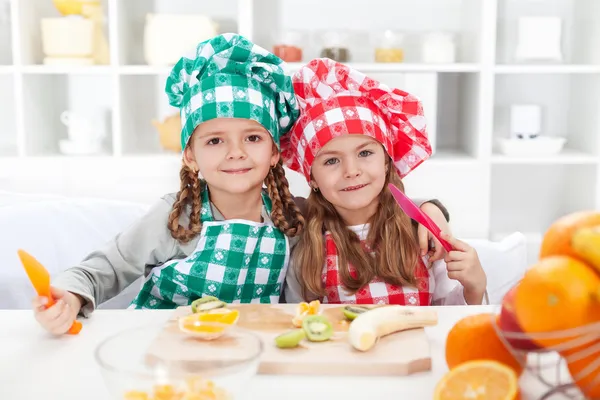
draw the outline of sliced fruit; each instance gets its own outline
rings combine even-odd
[[[178,320],[180,330],[189,334],[208,340],[215,339],[223,335],[228,328],[236,324],[239,318],[239,310],[222,309],[220,310],[214,310],[209,313],[196,313],[182,317]]]
[[[433,310],[417,309],[413,309],[403,306],[385,306],[369,310],[370,311],[358,315],[352,322],[349,329],[348,336],[351,345],[356,349],[362,351],[366,351],[372,348],[379,338],[400,331],[428,326],[432,326],[437,324],[437,313]]]
[[[349,306],[345,306],[343,309],[343,313],[346,318],[351,321],[353,320],[359,315],[370,310],[369,308],[360,306],[355,306],[351,305]]]
[[[298,305],[296,312],[296,314],[292,320],[293,325],[298,328],[302,327],[302,322],[304,318],[309,315],[318,315],[320,310],[320,300],[314,300],[309,303],[303,302]]]
[[[499,362],[488,360],[478,360],[464,363],[450,370],[437,384],[434,393],[434,400],[462,400],[466,399],[475,400],[515,400],[518,396],[518,378],[514,370]]]
[[[129,391],[124,394],[124,400],[233,400],[231,394],[216,385],[213,381],[199,377],[193,377],[186,379],[187,384],[185,390],[170,384],[155,385],[152,392],[148,393],[141,391]]]
[[[130,392],[126,392],[124,396],[124,400],[151,400],[151,398],[149,394],[145,392],[139,391],[128,391]]]
[[[276,346],[280,348],[292,348],[297,347],[302,340],[306,337],[306,332],[302,329],[297,329],[282,334],[276,337],[275,340]]]
[[[205,312],[216,309],[226,307],[226,303],[221,301],[217,298],[212,296],[205,296],[192,302],[191,307],[193,313]]]
[[[326,317],[318,315],[309,315],[304,318],[302,326],[308,340],[315,342],[320,342],[325,341],[331,338],[333,334],[333,327],[330,321]]]

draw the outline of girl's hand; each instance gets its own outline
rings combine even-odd
[[[419,224],[418,227],[418,237],[420,250],[422,256],[429,255],[429,263],[443,259],[448,254],[437,238],[423,225]],[[432,219],[441,230],[443,232],[450,232],[450,227],[443,213],[435,204],[429,203],[425,203],[421,205],[420,209]],[[434,247],[430,249],[430,244],[433,239]]]
[[[33,299],[32,304],[35,318],[42,327],[54,335],[61,335],[69,331],[72,324],[75,320],[81,308],[82,304],[81,300],[73,293],[53,287],[51,287],[51,293],[56,302],[49,308],[45,308],[49,298],[43,297],[37,297]]]
[[[450,279],[458,280],[462,285],[464,289],[464,296],[467,304],[482,304],[487,285],[487,278],[479,260],[476,250],[467,244],[444,232],[442,232],[442,238],[450,243],[454,249],[447,254],[444,259],[447,265],[448,275]]]

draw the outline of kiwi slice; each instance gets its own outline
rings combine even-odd
[[[308,315],[303,320],[302,327],[305,332],[308,339],[313,342],[320,342],[325,341],[331,338],[333,334],[333,327],[330,321],[325,317],[321,315]]]
[[[227,303],[221,302],[218,298],[211,296],[206,296],[192,302],[191,307],[193,313],[197,313],[206,312],[211,310],[225,307]]]
[[[306,336],[306,332],[302,329],[297,329],[284,333],[276,337],[275,340],[276,346],[280,348],[293,348],[299,345],[299,344]]]
[[[370,308],[359,306],[345,306],[343,309],[343,313],[346,318],[351,321],[355,319],[358,315],[363,313],[370,310],[368,309]]]

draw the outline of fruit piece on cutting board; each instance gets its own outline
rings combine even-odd
[[[212,310],[226,307],[226,303],[221,301],[217,298],[213,296],[205,296],[192,302],[191,307],[193,313],[207,312]]]
[[[370,310],[370,308],[362,306],[352,305],[348,305],[343,308],[343,313],[345,317],[346,318],[351,321],[355,319],[359,315],[365,312]]]
[[[318,315],[320,311],[320,300],[314,300],[309,303],[303,302],[298,305],[296,312],[296,314],[292,320],[293,325],[297,328],[301,328],[303,325],[302,323],[305,316],[311,315]]]
[[[239,311],[236,309],[233,310],[225,308],[221,309],[217,309],[204,313],[195,313],[179,318],[178,322],[180,330],[191,335],[204,339],[210,340],[215,339],[225,334],[226,330],[237,323],[239,316]]]
[[[280,348],[293,348],[298,346],[302,340],[306,338],[306,334],[304,329],[297,329],[284,333],[276,337],[275,340],[276,346]]]
[[[466,399],[475,400],[514,400],[519,397],[518,378],[514,370],[501,363],[490,360],[477,360],[464,363],[450,370],[437,384],[434,391],[434,400],[462,400]]]
[[[373,347],[379,338],[386,336],[393,333],[411,329],[437,325],[437,314],[434,310],[418,309],[409,308],[405,306],[394,306],[388,306],[378,307],[358,315],[351,323],[348,332],[348,338],[351,346],[360,351],[367,351]]]
[[[309,315],[304,318],[302,323],[302,327],[305,333],[308,340],[314,342],[322,342],[328,340],[332,337],[334,332],[333,327],[331,323],[325,316],[317,315]]]
[[[579,258],[585,261],[596,270],[596,272],[600,274],[600,223],[598,226],[581,228],[575,231],[571,239],[571,246]]]
[[[524,368],[526,361],[526,354],[517,352],[505,344],[500,336],[496,325],[498,316],[491,313],[481,313],[467,316],[458,321],[451,329],[448,334],[446,341],[445,357],[449,369],[452,369],[466,362],[477,360],[491,360],[499,362],[514,370],[517,375],[521,374]]]

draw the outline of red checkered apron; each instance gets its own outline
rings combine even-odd
[[[326,232],[326,263],[322,275],[322,281],[325,288],[326,296],[320,301],[324,303],[337,304],[343,303],[358,304],[388,304],[414,306],[427,306],[431,304],[432,296],[430,289],[430,276],[429,271],[421,259],[415,272],[420,288],[397,286],[389,284],[376,277],[368,284],[361,288],[354,294],[348,294],[342,284],[339,269],[337,248],[330,234]],[[351,276],[356,277],[356,272],[353,266],[349,265]],[[360,242],[365,246],[364,241]]]

